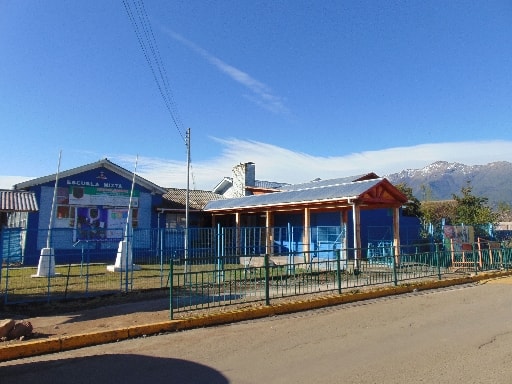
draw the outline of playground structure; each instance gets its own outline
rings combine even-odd
[[[506,268],[503,256],[502,246],[500,242],[487,240],[478,237],[476,243],[458,243],[453,239],[449,239],[451,259],[451,268],[455,270],[474,270],[476,265],[481,271],[484,267],[484,265],[491,265],[501,269]]]

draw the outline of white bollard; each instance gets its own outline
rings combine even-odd
[[[111,272],[122,272],[127,270],[130,271],[136,270],[140,270],[142,268],[139,266],[133,265],[132,256],[132,250],[127,241],[124,240],[119,243],[116,258],[115,265],[107,265],[107,270]]]
[[[53,248],[42,248],[38,264],[37,274],[30,276],[33,277],[51,277],[56,276],[55,269],[55,257]]]

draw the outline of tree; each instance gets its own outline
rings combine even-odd
[[[503,202],[499,202],[497,208],[498,221],[502,222],[500,221],[507,222],[512,221],[512,207],[509,203]]]
[[[474,226],[475,234],[483,235],[482,227],[490,224],[495,225],[498,221],[498,214],[493,211],[487,204],[488,200],[486,197],[480,197],[472,194],[472,187],[469,181],[468,181],[466,186],[462,187],[460,196],[453,194],[452,196],[456,203],[455,220],[454,224],[461,224]]]
[[[401,183],[394,186],[399,190],[405,195],[407,196],[408,200],[406,204],[404,204],[404,208],[403,213],[405,216],[412,216],[417,217],[421,219],[422,215],[421,208],[421,204],[419,200],[413,195],[413,191],[411,187],[410,187],[405,183]]]
[[[456,213],[456,209],[457,203],[452,200],[444,200],[440,201],[423,201],[421,204],[421,210],[423,219],[425,223],[430,223],[434,225],[440,225],[443,218],[448,222],[446,223],[452,223],[455,221]]]

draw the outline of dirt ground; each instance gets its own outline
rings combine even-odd
[[[160,291],[109,296],[89,299],[84,299],[55,303],[13,305],[0,310],[0,319],[13,319],[17,321],[25,320],[30,321],[33,327],[33,334],[30,339],[38,339],[79,334],[97,331],[122,328],[137,325],[169,320],[170,316],[168,291]],[[0,347],[10,344],[24,342],[19,340],[0,341]]]
[[[169,293],[167,289],[124,294],[119,294],[88,299],[80,299],[63,302],[12,305],[0,310],[0,319],[13,319],[17,321],[29,321],[33,327],[33,334],[28,339],[0,341],[0,347],[12,344],[22,343],[28,340],[34,340],[54,337],[67,336],[148,324],[170,320],[170,310]],[[263,301],[259,303],[244,303],[222,307],[214,307],[173,314],[175,319],[233,310],[264,305]],[[326,292],[302,296],[274,299],[274,304],[325,296]]]
[[[0,341],[0,347],[12,344],[22,343],[28,340],[34,340],[52,337],[68,336],[112,329],[120,329],[132,326],[149,324],[170,320],[170,306],[168,289],[149,291],[73,300],[62,302],[13,305],[0,309],[0,319],[13,319],[17,321],[29,321],[33,327],[33,334],[28,339]],[[259,306],[265,303],[242,303],[238,305],[233,305],[222,307],[215,307],[184,312],[174,314],[174,319],[195,316],[205,315],[213,312],[230,311],[251,306]],[[280,303],[287,301],[298,301],[297,297],[279,299]],[[325,294],[307,295],[310,297],[326,295]]]
[[[33,329],[33,333],[29,339],[42,339],[52,337],[66,336],[154,323],[170,320],[169,291],[164,289],[91,298],[72,300],[64,302],[13,305],[0,309],[0,319],[13,319],[17,321],[25,320],[31,322]],[[174,318],[202,315],[213,312],[230,311],[249,306],[246,304],[240,304],[194,311],[190,312],[175,313]],[[298,297],[292,297],[273,300],[274,304],[289,301],[306,300],[318,296],[326,296],[325,292]],[[26,340],[0,341],[0,347],[11,344],[22,343]],[[374,289],[376,287],[367,287],[359,291]],[[265,303],[252,303],[254,307]]]

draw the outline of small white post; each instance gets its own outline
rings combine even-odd
[[[126,223],[125,225],[124,238],[119,244],[118,247],[115,264],[107,266],[107,271],[114,272],[118,272],[140,270],[140,266],[133,265],[132,256],[132,249],[131,244],[129,240],[130,228],[130,223],[132,215],[132,208],[134,189],[135,180],[138,161],[138,155],[137,155],[133,174],[131,190]]]
[[[56,276],[55,269],[55,260],[54,249],[49,247],[41,248],[41,252],[38,264],[37,274],[30,276],[32,277],[51,277]]]
[[[47,237],[46,247],[41,249],[41,253],[39,259],[37,273],[30,277],[52,277],[56,275],[55,270],[55,258],[54,249],[50,247],[51,243],[51,235],[53,224],[53,220],[55,213],[55,207],[58,184],[60,170],[61,158],[62,151],[60,151],[59,154],[58,166],[55,183],[52,203],[48,230]]]
[[[118,247],[115,264],[107,266],[107,270],[111,272],[118,272],[140,270],[141,267],[133,264],[132,257],[132,250],[128,241],[125,239],[120,241]]]

